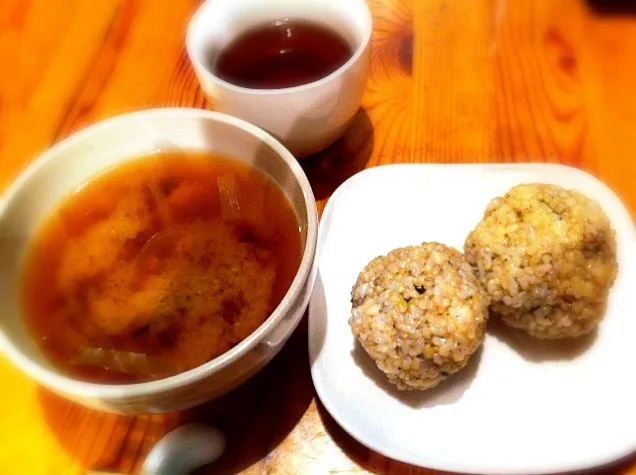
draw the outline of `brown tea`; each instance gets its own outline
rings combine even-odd
[[[353,50],[347,41],[336,33],[325,27],[309,22],[298,20],[274,21],[250,30],[236,38],[215,60],[211,58],[208,67],[220,78],[230,83],[244,87],[258,89],[275,89],[292,87],[310,83],[325,77],[334,72],[346,63],[353,56]]]

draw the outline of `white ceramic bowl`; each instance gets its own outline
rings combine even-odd
[[[202,88],[211,99],[214,109],[246,120],[263,128],[275,136],[297,157],[304,157],[324,149],[341,136],[360,106],[369,68],[372,17],[365,0],[211,0],[204,3],[194,15],[188,29],[186,43],[189,56]],[[280,89],[250,89],[231,84],[214,75],[205,64],[239,35],[257,25],[287,18],[308,20],[335,30],[353,46],[354,53],[347,63],[333,73],[318,81],[295,87]]]
[[[214,398],[234,388],[259,370],[277,353],[296,327],[305,310],[314,281],[318,217],[314,197],[306,176],[292,155],[280,143],[260,129],[241,120],[213,112],[191,109],[159,109],[133,113],[108,120],[85,129],[50,149],[37,160],[17,179],[0,200],[0,349],[12,362],[37,381],[60,395],[90,407],[106,411],[132,414],[166,412],[187,408]],[[63,198],[97,174],[127,160],[162,149],[166,150],[177,149],[203,151],[227,155],[251,164],[266,173],[279,185],[291,202],[299,218],[303,232],[304,249],[300,268],[283,300],[271,315],[257,330],[235,347],[213,360],[189,371],[157,381],[124,385],[108,385],[83,382],[64,375],[43,356],[33,344],[20,312],[19,283],[22,262],[28,242],[41,223]]]

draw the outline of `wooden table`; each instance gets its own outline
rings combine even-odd
[[[552,161],[580,167],[600,177],[620,195],[634,216],[636,207],[636,9],[611,0],[371,0],[374,25],[372,70],[362,110],[343,139],[325,153],[303,162],[321,206],[344,179],[366,167],[395,162],[427,162]],[[0,7],[0,184],[2,188],[38,153],[79,128],[104,118],[136,109],[160,106],[210,107],[198,86],[184,49],[184,31],[198,0],[2,0]],[[229,396],[201,408],[179,414],[131,418],[93,412],[63,400],[40,388],[0,358],[0,474],[81,474],[90,468],[133,473],[156,440],[179,423],[196,419],[210,420],[227,430],[229,450],[210,473],[287,474],[367,473],[392,474],[428,474],[432,473],[389,460],[362,447],[339,428],[316,399],[309,373],[305,321],[279,356],[261,374]],[[636,460],[628,460],[604,473],[636,473]]]

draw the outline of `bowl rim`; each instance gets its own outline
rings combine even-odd
[[[357,5],[364,13],[365,29],[361,40],[350,58],[341,66],[330,74],[319,79],[308,83],[290,87],[257,89],[237,85],[222,79],[211,71],[201,60],[201,45],[195,42],[194,31],[198,23],[207,13],[214,1],[204,0],[199,6],[188,23],[186,35],[186,50],[189,58],[195,69],[208,80],[233,92],[254,96],[281,95],[307,91],[321,86],[341,75],[358,63],[371,43],[373,28],[373,18],[367,2],[363,0],[346,0],[351,2],[358,1]]]
[[[53,369],[49,369],[23,354],[0,327],[0,351],[15,365],[35,380],[55,391],[81,398],[100,398],[108,400],[116,400],[154,395],[172,391],[198,382],[230,365],[251,350],[276,328],[289,312],[309,279],[316,255],[318,228],[318,214],[314,195],[308,179],[295,157],[279,142],[272,136],[258,127],[241,119],[217,112],[193,108],[152,108],[118,115],[92,124],[72,134],[43,152],[22,171],[0,197],[0,229],[6,211],[14,197],[45,164],[53,160],[63,159],[66,149],[85,140],[95,134],[103,134],[120,127],[125,127],[140,120],[150,120],[169,117],[174,118],[185,117],[192,119],[222,123],[235,127],[253,136],[279,156],[291,171],[301,189],[307,218],[307,234],[301,261],[292,283],[279,304],[259,327],[237,345],[213,359],[197,367],[169,377],[146,382],[126,384],[107,384],[93,383],[75,379]],[[22,318],[20,311],[17,318]]]

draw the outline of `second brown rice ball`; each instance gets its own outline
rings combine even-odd
[[[364,349],[387,376],[390,382],[402,390],[427,389],[437,385],[448,376],[466,366],[470,357],[482,344],[488,313],[488,299],[464,256],[458,251],[438,243],[425,243],[420,246],[411,246],[393,250],[388,255],[375,258],[362,270],[352,290],[352,313],[349,323],[354,334]]]
[[[465,244],[465,254],[491,299],[491,312],[509,325],[524,330],[536,338],[553,339],[579,336],[592,330],[603,317],[609,291],[617,272],[615,236],[608,218],[597,203],[578,192],[547,184],[524,184],[512,188],[505,196],[494,199],[489,205],[482,220],[468,237]]]

